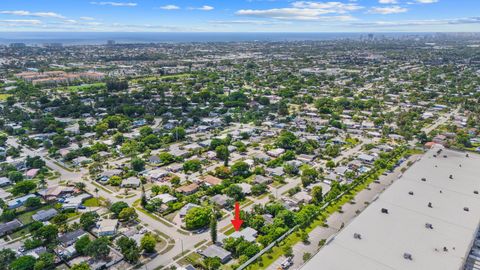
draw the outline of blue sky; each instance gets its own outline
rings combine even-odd
[[[269,0],[0,0],[0,31],[70,31],[83,32],[87,31],[130,32],[291,32],[388,32],[392,31],[415,32],[426,32],[430,31],[447,32],[465,31],[480,32],[480,0],[345,0],[323,1]]]

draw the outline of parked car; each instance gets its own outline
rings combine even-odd
[[[281,268],[283,269],[287,269],[291,266],[293,265],[293,258],[291,257],[287,257],[281,264]]]

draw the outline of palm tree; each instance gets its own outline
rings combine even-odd
[[[43,178],[40,178],[39,183],[42,188],[44,188],[46,186],[46,182],[45,178],[41,177]]]
[[[85,190],[86,186],[86,184],[82,182],[76,182],[75,185],[76,189],[77,188],[83,192]]]

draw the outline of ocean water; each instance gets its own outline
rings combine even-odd
[[[170,43],[193,42],[227,42],[258,41],[291,41],[310,40],[315,41],[322,40],[345,39],[357,39],[366,33],[287,33],[204,33],[148,33],[144,32],[140,33],[130,33],[80,32],[4,32],[0,32],[0,44],[8,44],[18,42],[29,44],[60,43],[67,45],[104,44],[109,40],[114,40],[118,43]],[[394,34],[382,33],[382,36],[392,36],[400,34]]]

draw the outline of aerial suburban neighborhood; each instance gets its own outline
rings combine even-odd
[[[23,270],[58,269],[327,269],[480,269],[480,178],[480,35],[459,33],[388,36],[380,34],[366,34],[350,39],[278,41],[145,43],[62,44],[54,43],[33,45],[17,42],[0,46],[0,269]]]

